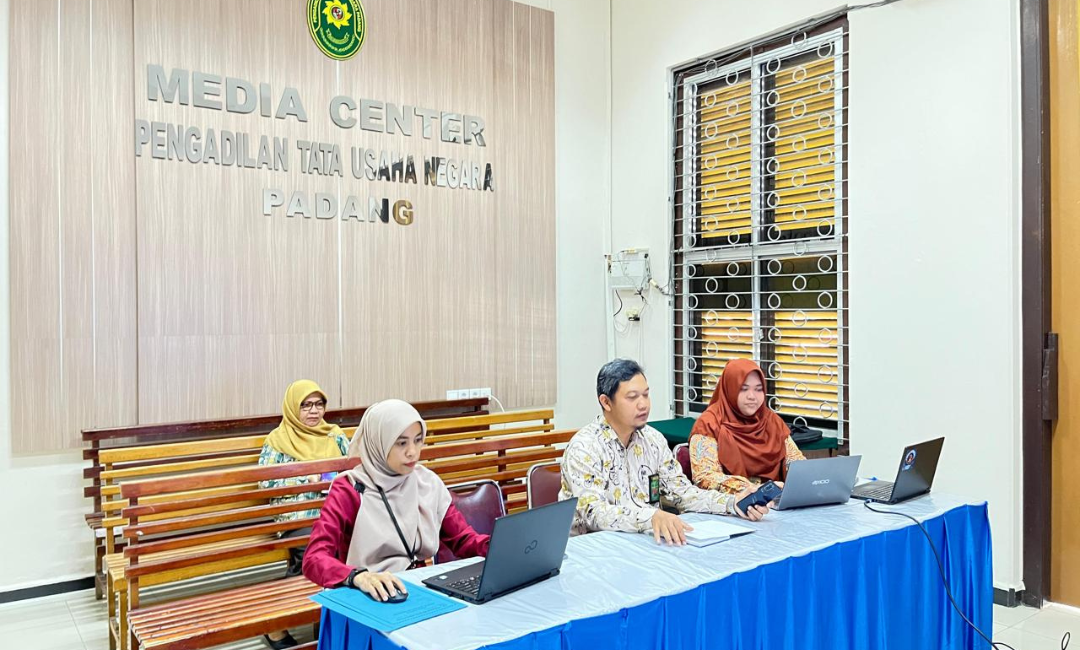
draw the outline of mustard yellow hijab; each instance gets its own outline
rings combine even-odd
[[[286,391],[282,406],[283,418],[279,426],[268,435],[267,442],[278,452],[285,453],[299,461],[315,460],[342,457],[341,452],[335,437],[344,435],[341,429],[335,424],[328,423],[324,420],[314,427],[310,427],[303,423],[300,416],[300,404],[309,396],[317,394],[326,399],[326,395],[314,381],[300,380],[291,384]]]

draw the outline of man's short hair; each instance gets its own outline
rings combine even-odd
[[[597,397],[604,395],[613,400],[620,384],[631,379],[638,374],[644,376],[643,368],[636,361],[621,358],[612,360],[602,366],[597,377]]]

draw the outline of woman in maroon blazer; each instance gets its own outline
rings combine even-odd
[[[435,554],[442,543],[458,557],[487,556],[490,536],[476,533],[452,503],[449,491],[435,473],[418,464],[426,433],[426,424],[412,406],[400,400],[387,400],[373,405],[366,412],[349,446],[349,457],[359,457],[360,465],[334,479],[320,515],[314,526],[303,562],[303,573],[310,580],[325,587],[349,586],[363,591],[377,600],[383,601],[407,590],[394,574],[424,562]]]

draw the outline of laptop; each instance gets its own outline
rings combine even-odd
[[[944,440],[944,437],[905,447],[895,482],[875,481],[856,487],[851,496],[868,501],[889,504],[899,503],[929,492],[935,475]]]
[[[861,456],[841,456],[792,462],[788,467],[782,494],[777,505],[778,510],[844,503],[849,500],[857,477]]]
[[[577,502],[575,498],[535,508],[497,519],[492,532],[488,554],[485,560],[423,580],[423,584],[448,595],[477,604],[483,603],[550,578],[559,574]]]

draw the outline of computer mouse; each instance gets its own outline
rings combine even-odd
[[[408,597],[408,592],[399,591],[395,594],[390,596],[387,600],[383,601],[378,600],[375,596],[368,594],[370,598],[371,598],[377,602],[392,604],[398,604],[404,602]]]

